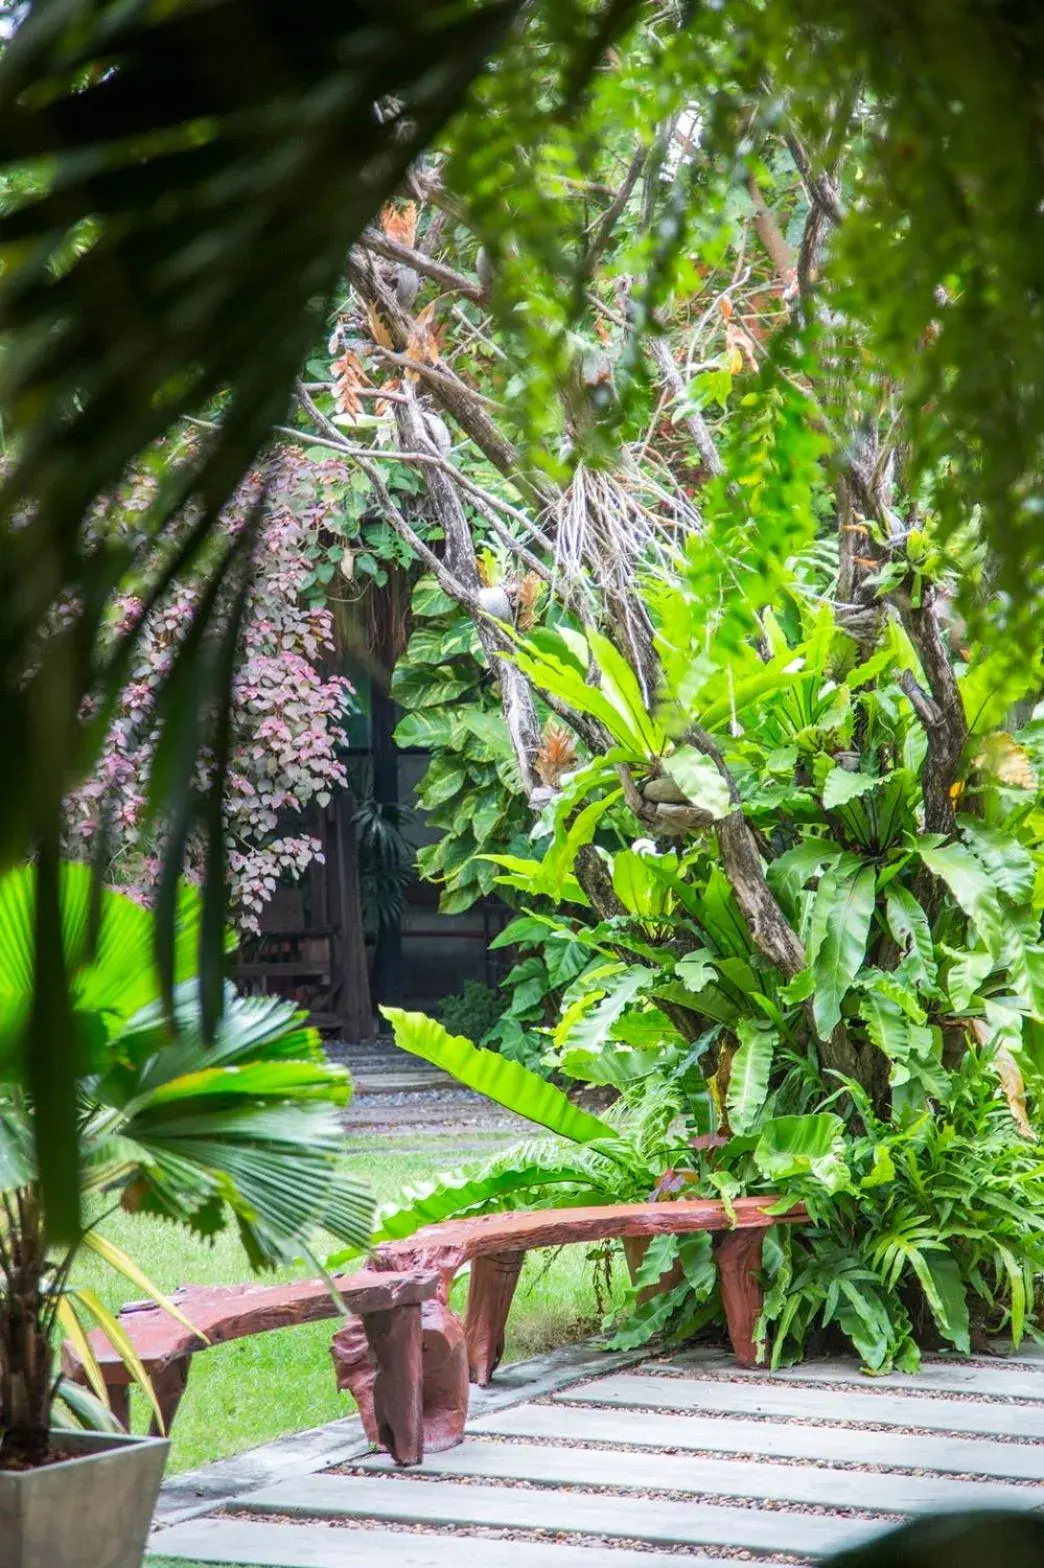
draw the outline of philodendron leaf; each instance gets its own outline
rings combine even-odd
[[[733,1057],[726,1099],[730,1127],[735,1134],[743,1135],[752,1128],[764,1104],[767,1095],[773,1054],[778,1041],[777,1031],[752,1019],[743,1019],[735,1026],[740,1045]]]
[[[848,770],[836,765],[827,776],[824,782],[822,794],[822,805],[827,810],[831,810],[869,792],[880,782],[879,778],[873,775]]]
[[[692,804],[707,813],[712,820],[719,820],[735,809],[730,798],[728,786],[712,760],[691,746],[681,746],[662,765]]]
[[[954,959],[946,975],[946,991],[952,1008],[957,1014],[965,1012],[976,999],[982,985],[995,968],[995,960],[990,954],[980,951],[967,952],[944,948],[945,952]]]
[[[678,959],[675,969],[676,976],[686,988],[693,992],[699,992],[718,977],[713,962],[713,955],[708,948],[701,948]]]
[[[828,1038],[840,1021],[842,1000],[851,986],[863,962],[874,908],[875,874],[873,867],[847,857],[823,876],[812,909],[809,955],[814,983],[813,1012],[816,1027],[822,1039]]]
[[[829,1191],[834,1192],[850,1187],[850,1173],[844,1159],[844,1123],[833,1113],[822,1112],[808,1115],[775,1117],[765,1123],[753,1154],[755,1164],[766,1178],[779,1181],[805,1176],[813,1177]]]
[[[902,886],[891,885],[886,893],[886,917],[890,933],[909,961],[920,985],[929,993],[935,990],[937,979],[937,968],[931,931],[927,916],[920,904],[911,892]]]
[[[963,844],[953,843],[932,845],[922,840],[918,846],[920,857],[926,868],[945,883],[958,903],[974,924],[991,954],[1001,956],[1007,935],[1005,919],[991,878],[975,856]]]
[[[561,1090],[516,1062],[508,1060],[496,1052],[480,1048],[464,1037],[451,1036],[441,1024],[425,1015],[384,1006],[380,1010],[393,1026],[397,1045],[449,1072],[460,1082],[510,1110],[574,1142],[583,1143],[617,1136],[613,1127],[575,1106]]]

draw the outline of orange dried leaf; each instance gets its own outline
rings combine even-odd
[[[577,755],[575,739],[569,731],[550,722],[545,730],[542,745],[534,761],[535,770],[543,785],[555,788],[562,777],[576,765]]]
[[[1028,753],[1006,732],[1000,731],[985,737],[975,758],[975,765],[982,771],[1006,786],[1028,790],[1037,788],[1037,777]]]
[[[1015,1057],[1007,1047],[1001,1047],[994,1054],[991,1064],[997,1076],[1006,1099],[1013,1119],[1022,1135],[1032,1139],[1034,1135],[1027,1113],[1027,1100],[1023,1075]]]
[[[390,332],[373,306],[368,304],[366,308],[367,320],[371,336],[374,342],[385,349],[393,350],[393,343]]]
[[[517,584],[515,596],[516,602],[515,624],[520,631],[532,630],[537,618],[536,611],[544,586],[540,577],[534,572],[527,572]]]
[[[399,208],[389,202],[382,210],[380,218],[381,228],[387,237],[403,245],[413,248],[415,243],[418,213],[417,204],[411,201]]]

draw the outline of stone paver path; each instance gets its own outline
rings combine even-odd
[[[334,1044],[326,1046],[331,1058],[350,1068],[355,1092],[344,1116],[346,1127],[364,1141],[393,1135],[397,1154],[415,1152],[431,1137],[446,1139],[450,1164],[461,1158],[492,1152],[498,1146],[533,1133],[533,1125],[492,1104],[488,1099],[462,1087],[449,1075],[397,1047],[391,1039],[354,1045]]]
[[[406,1473],[349,1441],[351,1423],[341,1423],[325,1449],[316,1433],[305,1464],[247,1463],[245,1489],[197,1487],[211,1501],[187,1507],[193,1478],[182,1478],[166,1502],[167,1526],[156,1531],[150,1549],[173,1559],[296,1568],[465,1568],[665,1568],[682,1560],[696,1568],[731,1563],[809,1563],[880,1532],[903,1518],[952,1508],[1044,1508],[1044,1359],[928,1359],[923,1375],[867,1379],[851,1362],[820,1362],[774,1374],[739,1369],[723,1352],[702,1350],[642,1363],[576,1349],[508,1370],[489,1390],[476,1392],[466,1442]]]

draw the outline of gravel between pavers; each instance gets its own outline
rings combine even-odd
[[[453,1484],[491,1489],[546,1494],[550,1490],[557,1494],[598,1498],[617,1497],[624,1500],[677,1502],[681,1501],[747,1511],[888,1523],[901,1521],[906,1515],[893,1509],[868,1510],[793,1502],[775,1498],[739,1497],[727,1494],[659,1489],[620,1488],[611,1485],[597,1486],[555,1482],[551,1486],[521,1479],[464,1475],[454,1472]],[[392,1471],[380,1471],[381,1481],[409,1486],[416,1481],[432,1481],[432,1475],[419,1472],[407,1475]],[[370,1480],[374,1480],[374,1471],[352,1465],[332,1467],[325,1473]]]
[[[483,1432],[468,1432],[467,1441],[535,1447],[622,1451],[647,1456],[682,1456],[693,1459],[747,1462],[790,1468],[812,1468],[835,1469],[851,1472],[975,1482],[985,1479],[980,1472],[938,1471],[930,1467],[889,1466],[837,1459],[768,1455],[757,1452],[728,1451],[670,1447],[656,1449],[608,1437],[590,1440]],[[1032,1478],[1004,1477],[1004,1484],[1040,1490],[1042,1483]]]
[[[669,1415],[698,1416],[702,1420],[741,1420],[775,1425],[783,1419],[789,1425],[798,1425],[826,1431],[834,1427],[838,1428],[932,1438],[949,1437],[966,1440],[976,1435],[960,1430],[917,1427],[887,1423],[833,1419],[827,1425],[820,1419],[787,1415],[785,1419],[776,1414],[759,1412],[707,1411],[676,1407],[633,1405],[611,1407],[585,1402],[581,1399],[539,1397],[530,1403],[580,1409],[603,1415],[608,1407],[655,1416]],[[1026,1437],[1020,1435],[991,1433],[986,1441],[1022,1445],[1044,1445],[1044,1438]],[[574,1392],[572,1384],[567,1392]]]
[[[983,1403],[1007,1406],[1023,1406],[1034,1403],[1018,1396],[990,1394],[974,1390],[963,1391],[912,1387],[906,1384],[899,1387],[885,1385],[868,1376],[865,1381],[843,1381],[832,1382],[816,1380],[813,1386],[816,1393],[869,1394],[878,1397],[894,1397],[898,1395],[931,1402]],[[705,1372],[698,1369],[671,1369],[651,1374],[657,1382],[712,1383],[725,1383],[756,1387],[766,1385],[776,1386],[769,1371],[762,1375],[735,1375],[726,1370]],[[801,1387],[800,1379],[788,1380],[788,1386]],[[640,1366],[633,1369],[635,1374],[648,1376]]]
[[[751,1563],[757,1568],[780,1565],[790,1568],[811,1568],[811,1560],[786,1553],[758,1554],[741,1547],[676,1545],[652,1542],[640,1538],[604,1537],[582,1532],[483,1526],[461,1526],[386,1520],[382,1518],[353,1518],[275,1514],[269,1512],[253,1513],[242,1509],[217,1511],[208,1517],[267,1524],[304,1525],[328,1525],[340,1529],[364,1532],[372,1528],[406,1534],[440,1537],[457,1537],[463,1541],[480,1540],[530,1541],[535,1543],[589,1547],[611,1555],[617,1549],[690,1558],[696,1554],[722,1561]]]

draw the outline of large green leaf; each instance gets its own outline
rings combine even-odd
[[[815,1114],[777,1117],[764,1123],[753,1156],[757,1167],[767,1179],[779,1181],[805,1176],[812,1177],[833,1193],[850,1186],[850,1174],[845,1160],[844,1123],[833,1113],[820,1112]]]
[[[734,1133],[743,1135],[753,1127],[766,1099],[773,1056],[779,1038],[777,1030],[749,1019],[742,1019],[735,1028],[740,1044],[732,1059],[726,1100],[730,1125]]]
[[[630,758],[637,760],[659,754],[660,746],[650,746],[645,722],[639,723],[619,687],[613,685],[608,690],[589,684],[570,651],[556,633],[546,633],[519,640],[511,658],[538,689],[563,700],[579,711],[597,719]]]
[[[573,1141],[583,1143],[615,1136],[612,1127],[572,1104],[563,1092],[516,1062],[506,1060],[496,1052],[480,1048],[464,1037],[452,1036],[441,1024],[425,1015],[383,1006],[381,1012],[393,1026],[397,1045],[447,1071],[461,1083],[519,1115]]]
[[[972,921],[990,952],[997,957],[1002,955],[1007,935],[1006,924],[993,882],[985,869],[967,847],[958,843],[935,844],[922,839],[918,846],[921,859],[929,871],[946,883],[957,902]]]
[[[66,861],[61,867],[59,887],[62,921],[62,943],[74,1020],[81,1038],[81,1050],[97,1049],[110,1033],[160,996],[160,978],[154,961],[155,921],[149,911],[129,897],[103,888],[97,907],[99,921],[93,954],[89,949],[94,891],[89,867]],[[34,981],[34,925],[37,873],[35,865],[10,870],[0,881],[0,1068],[11,1062],[31,1009]],[[196,970],[200,903],[195,891],[186,887],[179,893],[179,916],[175,932],[174,979],[179,984]]]
[[[599,670],[602,688],[623,720],[638,737],[650,755],[655,756],[665,749],[666,735],[650,711],[633,670],[610,639],[592,629],[588,633],[587,640]]]
[[[989,827],[973,817],[963,815],[957,820],[970,850],[986,869],[997,889],[1015,902],[1026,902],[1032,893],[1036,869],[1030,851],[1013,835],[995,827]]]
[[[820,875],[823,870],[835,866],[844,851],[830,840],[820,839],[808,839],[783,853],[768,866],[766,874],[770,887],[788,911],[796,913],[799,894],[812,879]]]
[[[1003,956],[1013,989],[1034,1017],[1044,1020],[1044,947],[1041,943],[1040,917],[1030,910],[1016,912],[1006,923],[1006,938]]]
[[[825,810],[833,810],[873,790],[882,781],[879,777],[861,772],[850,771],[836,765],[825,779],[822,792],[822,803]]]
[[[585,1052],[599,1052],[611,1036],[614,1026],[625,1011],[640,994],[649,989],[655,978],[653,971],[642,965],[635,964],[620,970],[616,968],[601,981],[591,980],[590,988],[578,997],[565,1011],[555,1031],[554,1040],[559,1048],[572,1047]]]
[[[422,1227],[465,1214],[512,1207],[523,1197],[528,1206],[559,1205],[576,1198],[583,1203],[604,1201],[590,1183],[589,1175],[568,1161],[534,1160],[523,1147],[515,1161],[499,1155],[479,1171],[472,1165],[439,1175],[431,1181],[407,1186],[396,1203],[383,1206],[375,1215],[373,1244],[404,1239]],[[334,1267],[345,1261],[345,1254],[339,1254],[327,1261]]]
[[[891,884],[886,891],[886,917],[891,935],[902,951],[919,983],[926,991],[931,992],[936,985],[937,969],[930,926],[924,910],[911,892],[900,885]]]
[[[855,979],[864,958],[873,913],[876,882],[874,868],[847,857],[824,875],[816,893],[812,909],[809,954],[814,985],[813,1011],[816,1027],[822,1039],[828,1038],[840,1021],[842,1001]]]

